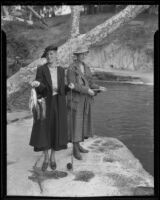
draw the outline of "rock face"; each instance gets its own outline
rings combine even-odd
[[[154,34],[157,29],[155,22],[155,27],[149,22],[147,23],[143,21],[138,20],[138,21],[133,20],[126,26],[121,29],[119,29],[106,39],[104,40],[98,45],[91,48],[88,56],[87,61],[91,66],[96,67],[107,69],[116,69],[125,70],[136,71],[153,72],[153,63],[154,41]]]
[[[91,48],[87,60],[93,67],[97,67],[105,69],[110,69],[128,70],[132,71],[153,72],[153,64],[154,40],[154,35],[157,29],[157,21],[155,20],[153,24],[152,19],[146,21],[142,18],[142,22],[139,18],[136,22],[136,19],[121,28],[117,30],[109,36],[98,45]]]
[[[153,177],[144,170],[140,162],[133,155],[122,142],[114,138],[102,137],[94,137],[87,140],[82,144],[89,152],[82,155],[84,160],[80,161],[73,159],[73,171],[66,168],[67,164],[71,162],[72,145],[69,142],[67,150],[63,150],[56,152],[57,169],[53,172],[49,166],[46,172],[42,173],[41,168],[43,161],[43,154],[35,152],[32,149],[28,144],[29,142],[32,123],[32,119],[25,119],[12,123],[7,126],[7,195],[43,196],[75,197],[94,196],[118,196],[131,195],[129,196],[138,195],[153,195],[154,185]]]
[[[104,46],[100,48],[101,47],[91,50],[90,54],[88,58],[88,62],[91,63],[92,66],[97,68],[97,67],[106,69],[109,68],[124,70],[139,71],[145,71],[152,72],[153,68],[153,57],[146,54],[147,49],[139,49],[133,50],[126,46],[127,45],[122,45],[114,43],[109,44],[111,45],[104,45]],[[149,50],[151,51],[151,54],[153,54],[153,50]]]

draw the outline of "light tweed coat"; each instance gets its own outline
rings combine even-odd
[[[79,62],[76,61],[70,65],[67,71],[67,80],[68,84],[73,83],[75,87],[72,92],[68,92],[67,97],[68,118],[68,137],[69,141],[72,141],[72,134],[73,136],[73,142],[80,142],[87,138],[93,136],[92,117],[92,111],[93,97],[92,97],[88,94],[88,90],[89,88],[93,89],[97,89],[100,87],[99,86],[93,83],[92,75],[90,69],[85,63],[80,63],[83,64],[84,66],[84,75],[81,71],[79,66]]]

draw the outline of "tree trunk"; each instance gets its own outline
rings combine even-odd
[[[147,5],[130,5],[132,6],[128,6],[122,11],[110,19],[99,25],[90,31],[85,34],[81,35],[80,35],[76,38],[71,39],[66,42],[66,43],[59,47],[58,51],[58,55],[60,63],[59,64],[64,67],[68,67],[71,62],[72,62],[72,58],[71,56],[76,48],[82,45],[91,46],[101,41],[114,31],[134,18],[145,9],[149,8],[149,6]],[[12,96],[12,94],[21,90],[24,88],[25,84],[29,82],[34,80],[36,71],[38,65],[43,65],[46,61],[46,59],[39,59],[27,66],[28,67],[23,68],[18,72],[7,80],[7,95],[8,97]]]
[[[32,21],[32,18],[33,14],[30,10],[29,15],[29,21]]]
[[[94,5],[92,5],[91,8],[91,14],[94,14]]]
[[[71,6],[71,38],[74,38],[78,36],[79,34],[79,28],[80,14],[81,6]]]
[[[92,5],[88,5],[87,8],[87,13],[88,15],[92,14]]]
[[[3,6],[3,10],[6,18],[8,19],[12,18],[11,17],[9,13],[8,8],[7,6]]]
[[[34,15],[36,17],[44,24],[47,26],[48,26],[42,17],[30,6],[27,6],[27,7]]]

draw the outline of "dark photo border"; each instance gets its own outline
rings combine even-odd
[[[160,67],[159,58],[160,52],[159,47],[160,49],[159,38],[159,31],[156,32],[154,38],[154,174],[155,192],[154,196],[123,196],[117,197],[119,196],[111,197],[83,197],[85,198],[80,197],[74,198],[76,197],[45,197],[23,196],[7,196],[7,164],[6,166],[7,160],[7,116],[6,112],[7,106],[6,77],[7,77],[6,70],[6,59],[7,55],[6,50],[6,36],[5,32],[1,29],[1,126],[1,166],[1,199],[24,199],[22,200],[31,199],[88,199],[112,199],[116,200],[121,199],[138,199],[143,200],[147,199],[154,200],[152,199],[158,200],[160,196],[160,167],[159,159],[160,153],[160,142],[159,119],[159,104],[160,100],[159,97],[160,89],[159,85],[160,81]],[[51,5],[53,4],[58,5],[62,4],[67,5],[92,4],[125,4],[129,5],[134,4],[138,4],[142,5],[144,4],[149,5],[154,4],[152,5],[157,5],[156,1],[116,1],[87,1],[80,0],[70,1],[55,1],[51,0],[41,1],[35,0],[34,2],[29,0],[23,1],[22,0],[16,1],[6,0],[1,2],[1,6],[4,5]]]

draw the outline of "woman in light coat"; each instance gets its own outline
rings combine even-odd
[[[82,157],[80,153],[87,153],[88,151],[81,146],[80,143],[81,142],[90,137],[93,135],[92,125],[92,111],[93,97],[98,93],[93,90],[104,91],[106,90],[106,88],[99,86],[93,82],[92,77],[92,75],[89,67],[84,63],[85,57],[88,53],[88,49],[86,48],[79,48],[74,53],[76,59],[69,67],[67,71],[67,80],[72,89],[72,93],[68,91],[67,98],[68,120],[68,131],[69,141],[73,141],[73,154],[76,159],[81,160],[82,160]]]

